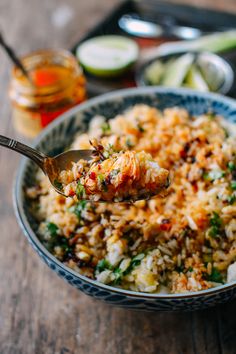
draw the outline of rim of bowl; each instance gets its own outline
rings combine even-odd
[[[115,294],[124,295],[131,297],[151,299],[166,299],[173,300],[205,296],[211,295],[227,291],[236,286],[236,281],[220,285],[209,289],[193,292],[176,294],[150,293],[140,292],[123,289],[104,284],[80,274],[67,266],[60,261],[47,250],[30,226],[23,209],[22,200],[23,200],[22,196],[23,192],[22,187],[22,179],[28,160],[27,158],[23,157],[19,163],[13,186],[13,204],[16,217],[19,224],[24,234],[42,254],[52,262],[56,264],[58,268],[73,276],[102,290],[106,290]],[[171,93],[184,96],[184,94],[222,101],[236,109],[236,100],[226,97],[217,93],[204,93],[186,88],[175,88],[148,86],[150,87],[142,87],[117,90],[92,98],[87,101],[72,108],[48,125],[38,136],[33,142],[31,146],[36,147],[41,141],[44,138],[57,126],[70,117],[95,105],[105,101],[142,94],[154,93],[161,94]]]
[[[222,84],[218,90],[214,92],[212,91],[208,91],[205,93],[211,93],[226,94],[230,92],[233,87],[235,80],[235,75],[232,67],[230,63],[225,59],[218,54],[207,51],[180,51],[178,52],[174,52],[163,54],[158,55],[144,62],[141,66],[136,69],[135,77],[135,81],[138,87],[153,87],[158,85],[149,85],[146,81],[145,76],[145,72],[148,66],[154,62],[158,60],[164,60],[168,58],[168,57],[177,56],[177,57],[187,53],[191,53],[197,55],[203,55],[209,58],[212,62],[211,57],[215,63],[220,67],[222,71],[224,76],[224,80]],[[161,85],[159,86],[166,87]]]

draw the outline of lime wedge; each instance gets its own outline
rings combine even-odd
[[[186,77],[186,86],[187,86],[194,89],[205,92],[209,91],[209,88],[202,75],[201,74],[201,73],[195,65],[192,65]]]
[[[170,63],[167,62],[167,66],[166,71],[162,80],[162,85],[172,87],[180,87],[182,84],[188,71],[194,60],[194,55],[190,53],[186,53],[188,54],[181,55],[181,56]]]
[[[105,77],[113,77],[117,76],[121,74],[129,68],[137,60],[139,52],[138,46],[135,41],[125,37],[116,35],[105,35],[103,36],[95,37],[84,42],[77,48],[76,55],[80,63],[84,68],[88,72],[96,76]]]

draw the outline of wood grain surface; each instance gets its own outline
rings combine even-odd
[[[168,313],[140,313],[111,307],[96,301],[79,292],[59,278],[42,262],[25,239],[15,219],[12,201],[12,184],[19,160],[19,156],[7,150],[0,148],[0,155],[0,299],[0,354],[64,354],[69,353],[90,354],[150,354],[154,353],[179,354],[219,354],[236,353],[236,301],[209,310],[184,314]],[[10,43],[22,54],[38,48],[55,46],[69,48],[114,6],[120,0],[0,0],[0,24]],[[0,134],[17,137],[12,127],[10,103],[7,92],[11,66],[4,53],[0,49]],[[236,0],[181,0],[185,3],[236,12]],[[60,7],[67,8],[68,19],[67,23],[60,22]]]

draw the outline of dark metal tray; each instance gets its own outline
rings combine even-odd
[[[130,13],[135,13],[142,17],[158,21],[165,16],[171,17],[178,25],[191,25],[196,27],[205,31],[216,31],[220,29],[236,28],[236,13],[234,14],[185,5],[169,3],[170,2],[155,0],[127,0],[113,10],[110,14],[83,37],[80,41],[76,43],[72,49],[74,55],[78,45],[84,41],[95,36],[106,34],[122,34],[128,36],[118,27],[118,20],[123,14]],[[112,79],[114,80],[104,79],[99,79],[87,74],[86,73],[88,93],[90,97],[113,90],[122,88],[135,86],[134,75],[133,71],[120,78]],[[142,48],[153,47],[167,40],[164,38],[158,40],[144,39],[133,37]],[[236,50],[235,50],[222,54],[222,55],[230,64],[236,73]],[[236,83],[229,94],[229,95],[236,98]]]

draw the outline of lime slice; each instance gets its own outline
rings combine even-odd
[[[102,77],[113,77],[117,76],[121,74],[125,71],[137,60],[139,51],[138,46],[135,41],[122,36],[114,35],[105,35],[103,36],[95,37],[84,42],[77,48],[76,55],[80,63],[84,68],[88,72],[94,75]]]
[[[185,81],[187,86],[194,89],[205,92],[209,91],[208,85],[207,84],[203,78],[203,77],[201,74],[201,73],[195,65],[192,65],[186,77],[186,81]]]
[[[194,55],[190,53],[188,53],[183,55],[176,59],[172,62],[169,64],[167,61],[167,67],[162,81],[162,85],[172,87],[180,87],[182,84],[186,75],[190,68],[194,60]]]

